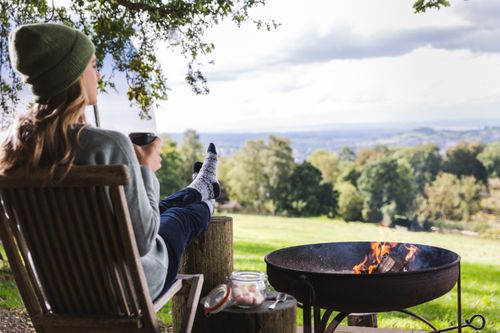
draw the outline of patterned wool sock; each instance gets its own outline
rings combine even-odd
[[[210,199],[202,201],[208,206],[210,212],[210,216],[213,216],[215,203],[215,199]]]
[[[218,182],[216,177],[217,161],[217,154],[214,143],[210,143],[207,152],[204,163],[203,163],[199,172],[196,177],[193,181],[188,187],[197,190],[201,194],[202,200],[213,199],[217,198],[220,193],[220,186]]]

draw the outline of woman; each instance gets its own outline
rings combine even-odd
[[[125,191],[134,232],[151,296],[154,300],[174,282],[182,253],[187,244],[207,227],[213,208],[214,201],[220,191],[216,176],[217,153],[214,145],[210,144],[205,161],[196,171],[193,182],[185,189],[163,200],[159,201],[159,183],[154,173],[160,168],[160,142],[159,138],[147,146],[133,146],[128,137],[118,132],[90,127],[85,118],[85,107],[96,103],[99,74],[96,67],[95,48],[91,41],[77,30],[59,24],[32,24],[22,26],[13,31],[9,39],[9,50],[12,67],[21,74],[35,96],[35,102],[25,115],[20,116],[13,124],[0,149],[0,175],[21,168],[25,170],[47,169],[51,178],[56,168],[64,168],[68,171],[74,165],[124,164],[128,166],[131,177]]]

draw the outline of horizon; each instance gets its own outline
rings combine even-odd
[[[500,128],[500,119],[476,119],[474,120],[444,120],[432,122],[423,122],[375,123],[339,123],[315,125],[303,128],[290,128],[258,129],[232,130],[208,131],[198,131],[195,129],[187,128],[183,131],[168,132],[164,131],[158,131],[157,134],[166,134],[181,135],[188,130],[194,130],[200,134],[245,134],[292,133],[306,133],[336,131],[345,131],[379,129],[377,130],[409,131],[423,129],[431,129],[437,131],[452,131],[459,132],[475,130],[482,130],[488,128]],[[395,130],[394,126],[402,126]]]

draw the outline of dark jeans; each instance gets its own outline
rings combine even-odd
[[[159,235],[164,239],[168,251],[169,261],[167,277],[161,294],[167,291],[175,281],[181,261],[182,255],[187,245],[207,228],[210,218],[210,212],[208,207],[205,203],[201,201],[201,196],[199,192],[191,188],[186,188],[168,197],[161,200],[159,204],[160,214],[160,222]]]

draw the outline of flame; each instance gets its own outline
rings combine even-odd
[[[370,274],[374,273],[380,263],[385,255],[390,253],[392,249],[396,248],[399,244],[396,242],[371,242],[370,245],[371,249],[372,249],[370,254],[364,257],[363,261],[353,267],[353,274]],[[409,262],[414,259],[414,257],[418,250],[417,246],[404,244],[404,246],[408,251],[405,257],[405,261]],[[368,262],[368,269],[366,266]]]
[[[360,274],[366,269],[365,267],[366,261],[367,263],[368,256],[365,256],[363,261],[359,264],[354,266],[353,269],[353,273],[356,274]]]
[[[418,248],[416,246],[412,245],[406,245],[405,243],[405,247],[408,251],[407,255],[405,257],[405,261],[409,262],[411,261],[418,250]]]

